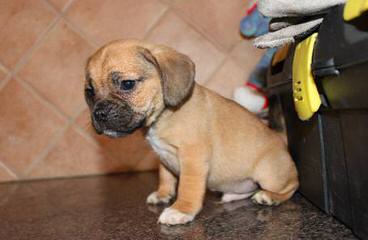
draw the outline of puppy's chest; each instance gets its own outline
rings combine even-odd
[[[147,139],[149,142],[154,151],[160,156],[160,160],[163,165],[177,175],[179,174],[180,170],[180,165],[179,160],[177,157],[177,152],[176,148],[175,148],[162,139],[160,139],[155,130],[151,128],[148,132],[147,137]]]

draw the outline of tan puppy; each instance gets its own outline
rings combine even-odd
[[[133,40],[113,42],[101,48],[89,59],[86,70],[85,97],[91,111],[93,125],[97,132],[113,137],[123,136],[140,127],[147,127],[147,138],[161,159],[159,188],[146,198],[149,204],[167,203],[176,195],[176,202],[164,210],[159,219],[160,223],[172,225],[185,223],[193,220],[196,214],[201,210],[206,189],[223,192],[222,202],[227,202],[251,197],[258,204],[273,205],[278,204],[290,198],[298,187],[297,171],[283,140],[249,112],[234,102],[224,98],[194,82],[195,66],[188,57],[168,47]],[[176,191],[177,180],[180,180]]]

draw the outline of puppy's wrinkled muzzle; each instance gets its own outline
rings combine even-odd
[[[134,112],[130,106],[124,103],[118,103],[111,100],[101,100],[95,104],[92,113],[92,123],[97,133],[106,135],[110,137],[121,137],[133,132],[136,129],[141,126],[143,121],[143,117],[139,114]]]

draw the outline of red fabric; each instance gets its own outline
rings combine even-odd
[[[257,4],[255,2],[251,7],[247,9],[246,14],[245,16],[249,15],[257,8]]]
[[[261,88],[260,88],[256,85],[252,83],[248,82],[246,82],[245,86],[246,86],[260,93],[262,93],[263,92]]]

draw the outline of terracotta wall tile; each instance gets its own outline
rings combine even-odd
[[[142,146],[137,145],[139,136],[135,134],[129,139],[113,141],[114,146],[104,145],[100,146],[99,144],[95,145],[83,137],[80,133],[76,132],[74,128],[69,128],[65,133],[63,138],[60,141],[50,152],[43,161],[34,166],[28,177],[33,178],[42,178],[68,176],[72,176],[98,174],[117,172],[128,171],[135,167],[138,162],[145,160],[142,154]],[[118,153],[112,153],[112,150],[119,151],[118,158],[114,155]],[[129,140],[133,140],[133,143],[127,144]],[[102,142],[106,144],[109,138]],[[113,148],[117,146],[121,149]]]
[[[46,39],[39,48],[33,55],[27,64],[20,71],[19,76],[24,80],[28,82],[50,101],[54,104],[64,113],[70,116],[75,116],[85,104],[83,95],[84,75],[84,69],[87,58],[94,50],[87,42],[71,29],[61,20],[48,34]]]
[[[29,48],[34,44],[40,33],[44,31],[51,22],[55,16],[53,12],[48,7],[44,1],[40,0],[13,0],[9,1],[0,1],[0,61],[11,70]]]
[[[138,170],[151,170],[157,168],[157,163],[158,157],[153,152],[150,146],[146,140],[144,134],[145,134],[143,130],[137,130],[132,134],[122,138],[113,139],[105,136],[96,134],[96,133],[91,124],[90,115],[89,110],[85,110],[78,118],[76,121],[77,126],[79,126],[86,133],[88,138],[97,145],[98,145],[100,150],[107,153],[110,156],[118,161],[125,162],[123,163],[127,166],[121,169],[126,170],[133,167]]]
[[[1,65],[0,63],[0,85],[2,81],[6,76],[7,74],[6,68],[5,70]]]
[[[63,138],[60,141],[49,153],[44,160],[37,163],[29,174],[29,177],[34,178],[59,177],[64,176],[70,176],[105,173],[108,172],[118,171],[120,167],[117,162],[113,162],[111,158],[105,152],[101,151],[96,147],[92,145],[88,142],[71,128],[69,128],[65,133]]]
[[[251,73],[254,69],[256,65],[264,53],[264,50],[261,50],[254,47],[251,40],[243,40],[237,44],[231,52],[228,59],[225,63],[206,84],[206,86],[215,91],[228,98],[232,99],[234,89],[245,84],[248,80]]]
[[[233,92],[236,87],[241,86],[245,83],[246,79],[246,71],[236,64],[232,59],[228,59],[225,63],[205,85],[205,86],[227,98],[232,99],[233,97]]]
[[[237,44],[231,52],[230,55],[237,63],[249,72],[254,68],[264,53],[265,50],[254,48],[252,40],[242,40]]]
[[[22,175],[34,158],[40,154],[48,145],[48,144],[58,132],[65,123],[65,121],[48,109],[36,98],[15,80],[11,80],[0,93],[0,100],[1,104],[0,113],[0,158],[10,169],[15,171],[18,175]]]
[[[216,69],[224,58],[224,54],[218,50],[205,38],[172,12],[169,12],[152,31],[147,40],[157,43],[168,45],[181,52],[190,56],[196,65],[196,80],[201,83],[205,82]]]
[[[104,1],[96,0],[75,1],[68,11],[67,18],[69,19],[100,45],[104,44],[110,41],[118,39],[137,38],[143,38],[146,32],[151,28],[164,12],[166,10],[167,6],[156,0],[106,0]]]
[[[207,35],[209,39],[214,41],[226,50],[231,49],[241,38],[239,31],[239,24],[246,11],[247,1],[243,0],[220,1],[218,0],[186,0],[184,1],[175,1],[174,7],[178,9],[178,13],[185,17],[189,21],[198,29]]]

